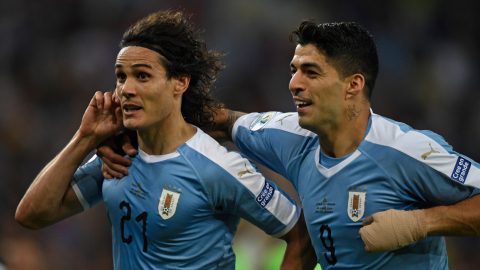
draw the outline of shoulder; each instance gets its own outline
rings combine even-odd
[[[238,174],[242,171],[249,170],[255,172],[256,170],[247,158],[235,151],[229,151],[208,135],[199,129],[196,135],[190,140],[186,144],[191,150],[186,156],[190,161],[194,167],[201,171],[201,174],[208,174],[212,176],[212,178],[216,178],[220,177],[225,178],[225,172],[233,178],[239,178]]]
[[[428,168],[433,169],[454,180],[460,183],[478,186],[477,180],[480,175],[479,165],[468,158],[453,151],[452,147],[439,135],[431,131],[423,130],[416,130],[405,124],[377,115],[372,115],[372,122],[370,131],[364,140],[373,144],[369,151],[372,155],[376,155],[375,153],[388,151],[388,149],[394,149],[399,154],[398,158],[403,157],[408,157],[416,162],[400,162],[395,156],[389,155],[389,159],[396,164],[395,167],[404,167],[405,170],[419,170],[418,165],[422,164],[428,166],[422,168]]]
[[[256,113],[251,113],[243,116],[236,121],[234,128],[234,132],[231,136],[235,138],[235,132],[240,128],[252,131],[279,130],[298,135],[303,136],[312,137],[316,137],[316,134],[300,127],[298,123],[298,113],[294,112],[290,112],[286,113],[271,111],[272,112]]]
[[[447,153],[452,152],[452,147],[439,135],[431,131],[425,130],[416,130],[406,124],[389,119],[373,113],[371,127],[365,139],[365,140],[376,144],[394,148],[411,155],[415,155],[421,153],[419,158],[426,159],[422,157],[425,149],[429,150],[440,151],[443,153]]]

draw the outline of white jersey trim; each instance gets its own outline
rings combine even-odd
[[[154,163],[163,161],[174,158],[180,156],[180,152],[176,151],[175,152],[163,155],[149,155],[140,149],[139,150],[138,148],[140,157],[147,163]]]
[[[297,205],[292,205],[293,208],[295,208],[291,213],[295,214],[294,215],[294,216],[290,223],[283,229],[275,234],[271,235],[272,237],[277,238],[281,237],[288,233],[296,224],[298,221],[300,217],[301,211],[301,207]],[[281,197],[285,198],[284,196]]]
[[[451,154],[433,139],[419,132],[412,130],[405,133],[401,129],[399,125],[395,124],[376,114],[372,114],[372,123],[371,128],[365,140],[376,144],[393,148],[417,160],[442,173],[450,178],[456,166],[459,155]],[[476,167],[472,165],[464,183],[465,184],[480,188],[480,170]]]
[[[336,174],[337,173],[349,164],[359,156],[361,155],[361,151],[357,150],[346,159],[341,162],[338,164],[330,168],[327,168],[320,164],[320,158],[319,160],[320,154],[320,146],[319,146],[316,151],[315,158],[315,163],[320,173],[326,177],[329,178]]]
[[[254,131],[256,125],[254,125],[263,115],[270,114],[274,113],[273,119],[269,120],[266,124],[259,129],[257,130],[267,129],[276,129],[285,131],[291,133],[306,137],[316,137],[316,134],[308,130],[301,128],[298,123],[298,113],[294,112],[285,113],[271,112],[264,113],[252,113],[245,115],[241,117],[236,121],[232,130],[232,139],[235,144],[236,142],[236,134],[239,127],[241,126],[247,129]]]
[[[266,181],[262,174],[257,172],[255,168],[251,164],[249,160],[243,157],[239,153],[233,152],[229,152],[217,142],[202,131],[198,130],[197,134],[190,140],[186,144],[193,149],[197,151],[221,167],[244,186],[256,197],[258,197],[262,191]],[[281,222],[288,227],[295,225],[298,218],[294,218],[299,214],[291,201],[276,189],[273,196],[265,207],[270,212]],[[287,212],[285,209],[292,209],[292,211]],[[245,173],[240,175],[240,173],[247,171],[250,173]]]
[[[72,179],[70,183],[79,201],[83,207],[85,212],[87,210],[91,207],[87,201],[80,190],[76,182]]]

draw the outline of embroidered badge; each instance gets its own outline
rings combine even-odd
[[[349,191],[348,201],[347,208],[347,213],[350,219],[354,222],[356,222],[362,219],[365,213],[366,192],[356,191]],[[360,187],[359,190],[361,189]]]
[[[181,194],[177,192],[165,189],[163,189],[159,200],[158,211],[159,211],[159,215],[165,220],[172,218],[176,212],[179,200],[179,198]]]
[[[260,129],[266,125],[275,115],[278,112],[268,112],[259,117],[251,124],[250,129],[253,131],[259,130]]]

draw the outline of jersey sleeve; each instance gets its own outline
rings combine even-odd
[[[101,159],[94,155],[86,164],[78,168],[74,174],[71,181],[71,185],[74,191],[82,205],[85,211],[86,210],[92,207],[101,200],[103,199],[102,192],[102,187],[104,178],[101,169],[102,163]]]
[[[398,191],[404,199],[418,202],[427,206],[446,205],[451,205],[479,193],[480,181],[480,165],[469,158],[454,152],[451,146],[440,136],[430,131],[418,131],[398,123],[393,125],[384,119],[379,119],[386,122],[374,125],[376,129],[367,136],[367,140],[374,142],[376,146],[372,146],[375,150],[369,152],[376,157],[376,161],[380,163],[385,171],[398,187]],[[379,136],[379,129],[393,129],[389,136]],[[384,148],[376,148],[381,144]]]
[[[299,219],[301,209],[294,200],[272,182],[266,179],[248,159],[236,152],[229,152],[210,137],[210,140],[190,146],[197,152],[189,155],[195,156],[196,163],[191,163],[203,184],[209,201],[213,209],[225,211],[243,218],[274,237],[280,237],[289,232]]]
[[[232,132],[233,141],[238,148],[249,157],[270,169],[289,179],[288,174],[288,166],[300,153],[304,153],[307,149],[318,147],[316,143],[318,140],[316,134],[301,128],[298,124],[298,113],[267,112],[265,113],[251,113],[241,117],[235,123]]]

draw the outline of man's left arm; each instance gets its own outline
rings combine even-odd
[[[295,226],[286,234],[279,238],[286,241],[287,245],[280,269],[282,270],[297,269],[314,269],[317,263],[317,257],[309,236],[303,214],[303,210],[301,215]]]
[[[439,206],[427,209],[410,211],[396,210],[391,209],[386,211],[380,212],[366,218],[363,222],[364,227],[360,230],[360,234],[363,240],[366,245],[365,250],[368,252],[384,252],[394,250],[413,243],[422,239],[427,236],[480,236],[480,211],[478,211],[478,205],[480,205],[480,194],[478,194],[452,205],[448,206]]]

